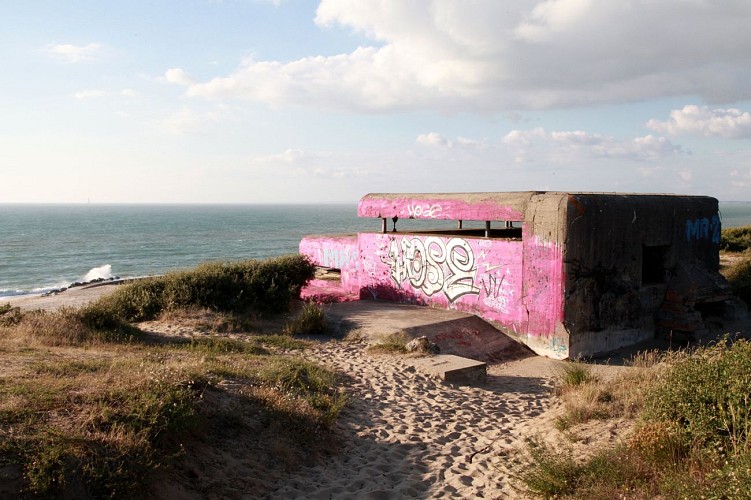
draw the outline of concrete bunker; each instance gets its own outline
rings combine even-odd
[[[330,269],[327,279],[316,279],[304,292],[321,300],[373,299],[446,308],[475,314],[539,354],[557,358],[592,355],[652,338],[656,332],[679,332],[690,335],[703,331],[707,314],[742,314],[718,270],[721,221],[716,198],[697,196],[548,192],[514,192],[504,193],[368,194],[358,202],[359,217],[380,219],[380,228],[359,234],[304,237],[299,250],[321,267]],[[432,224],[427,228],[407,223],[420,220]]]

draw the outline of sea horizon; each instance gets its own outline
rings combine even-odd
[[[162,274],[170,271],[190,268],[204,262],[268,258],[297,252],[300,239],[309,234],[337,234],[380,230],[380,220],[357,217],[357,203],[156,203],[0,203],[0,298],[21,295],[34,295],[68,287],[74,283],[101,279],[128,278]],[[751,201],[719,202],[723,228],[751,225]]]

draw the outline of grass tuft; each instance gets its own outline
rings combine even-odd
[[[743,252],[751,248],[751,225],[747,226],[723,229],[721,233],[720,249],[732,252]]]
[[[328,332],[329,328],[325,316],[324,310],[322,305],[312,302],[307,302],[303,304],[301,313],[293,320],[286,325],[284,332],[288,335],[305,335],[324,334]]]
[[[747,498],[751,487],[751,342],[742,339],[732,343],[726,339],[713,346],[663,355],[644,353],[633,360],[632,365],[622,376],[612,381],[582,383],[562,394],[569,419],[574,420],[577,411],[582,412],[586,405],[569,408],[569,403],[575,396],[589,402],[600,400],[606,417],[636,415],[642,423],[626,441],[611,448],[596,449],[589,458],[575,457],[571,450],[556,450],[547,445],[533,442],[529,449],[530,464],[518,476],[528,493],[545,497],[598,498]]]
[[[751,254],[748,254],[734,263],[723,272],[731,287],[734,294],[748,304],[751,304]]]
[[[597,377],[593,374],[591,366],[580,361],[570,361],[563,364],[557,375],[557,391],[560,395],[574,388],[577,388],[583,385],[593,383],[598,381]]]
[[[376,343],[368,346],[367,351],[372,354],[405,354],[409,352],[406,346],[408,342],[408,336],[402,332],[396,332],[384,336]]]

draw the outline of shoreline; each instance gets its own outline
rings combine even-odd
[[[47,310],[57,310],[64,307],[81,307],[114,291],[118,285],[134,280],[132,279],[120,279],[118,280],[109,280],[67,288],[64,290],[49,294],[21,295],[4,297],[0,297],[0,305],[8,303],[15,307],[19,307],[23,311],[27,311],[40,309]]]

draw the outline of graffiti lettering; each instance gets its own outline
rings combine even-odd
[[[424,207],[420,205],[408,205],[407,207],[410,218],[417,217],[435,218],[442,210],[442,206],[435,204],[431,205],[425,205]]]
[[[711,219],[707,218],[698,218],[694,220],[686,220],[686,241],[697,241],[709,239],[716,244],[720,243],[721,224],[718,216],[714,215]]]
[[[323,253],[322,265],[330,268],[341,269],[349,267],[351,263],[358,264],[359,261],[356,260],[356,256],[354,251],[351,252],[349,247],[345,247],[342,249],[325,247]]]
[[[561,339],[557,337],[553,337],[550,341],[549,346],[550,350],[557,355],[561,355],[565,356],[568,352],[568,348],[566,344]]]
[[[501,276],[500,280],[494,274],[487,274],[482,278],[482,283],[485,293],[485,297],[483,301],[486,305],[505,314],[509,314],[508,305],[514,294],[513,284],[505,280],[506,276]]]
[[[465,294],[479,294],[479,288],[474,285],[476,270],[474,254],[468,242],[460,238],[453,238],[447,241],[437,237],[428,237],[423,240],[417,237],[403,237],[399,242],[395,237],[390,242],[386,256],[381,260],[390,267],[390,277],[401,289],[403,282],[408,281],[410,286],[420,290],[429,297],[441,291],[451,303]]]

